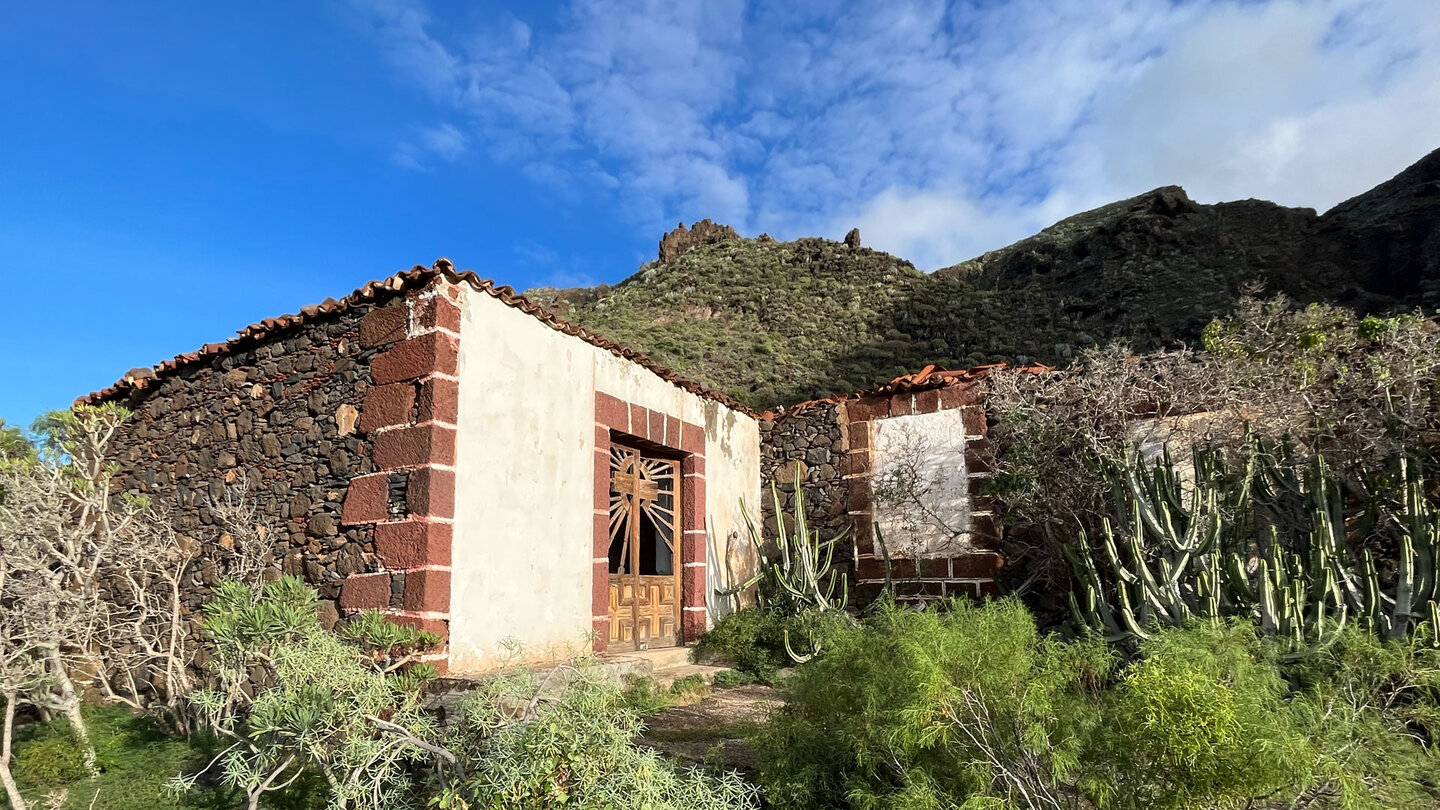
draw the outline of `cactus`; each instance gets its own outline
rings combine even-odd
[[[835,549],[848,534],[848,529],[827,540],[822,540],[818,530],[809,529],[805,511],[803,480],[797,467],[794,485],[793,530],[787,530],[782,512],[783,505],[777,486],[772,482],[771,487],[778,528],[773,554],[767,551],[766,544],[742,498],[740,505],[750,541],[760,562],[757,574],[733,588],[719,591],[722,596],[734,596],[757,584],[761,585],[761,598],[796,614],[809,610],[825,611],[845,609],[848,599],[848,579],[845,574],[832,569]]]
[[[1151,628],[1237,615],[1253,618],[1266,635],[1282,639],[1298,650],[1328,645],[1350,620],[1385,638],[1403,638],[1425,621],[1440,630],[1440,587],[1435,570],[1440,551],[1440,517],[1425,495],[1423,479],[1410,463],[1399,465],[1403,486],[1398,509],[1390,509],[1389,525],[1398,536],[1398,566],[1392,593],[1383,592],[1371,550],[1361,547],[1386,511],[1373,502],[1359,514],[1348,516],[1341,493],[1318,454],[1301,466],[1288,446],[1269,447],[1252,438],[1243,463],[1233,464],[1218,450],[1194,447],[1195,483],[1183,485],[1168,452],[1149,466],[1138,460],[1113,471],[1109,477],[1118,520],[1106,520],[1094,549],[1083,533],[1063,549],[1077,584],[1069,600],[1075,620],[1115,640],[1147,637]]]

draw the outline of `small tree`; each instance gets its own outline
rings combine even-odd
[[[79,672],[90,675],[103,697],[154,712],[173,724],[191,686],[188,672],[190,657],[181,610],[181,583],[194,555],[177,538],[166,516],[145,499],[114,494],[111,483],[118,470],[106,457],[112,438],[130,413],[117,405],[111,404],[52,414],[45,419],[46,450],[34,457],[8,457],[0,466],[0,553],[8,570],[0,600],[16,622],[11,640],[44,665],[44,683],[17,696],[46,712],[57,711],[67,717],[85,751],[86,765],[95,772],[95,756],[80,708]]]
[[[0,604],[0,698],[3,702],[3,725],[0,729],[0,781],[3,785],[13,810],[27,810],[27,804],[21,796],[10,768],[13,734],[16,711],[23,699],[46,688],[47,682],[44,659],[39,656],[31,643],[22,611],[23,604],[15,602],[22,594],[16,590],[9,576],[9,558],[0,552],[0,592],[12,600],[7,604]]]
[[[201,772],[176,779],[176,789],[188,789],[206,771],[218,765],[224,782],[245,791],[250,809],[255,810],[266,793],[282,790],[310,772],[326,779],[334,808],[404,808],[420,804],[409,778],[412,763],[433,763],[443,783],[457,762],[453,754],[434,742],[440,734],[434,717],[421,712],[420,699],[424,684],[434,677],[434,668],[420,662],[421,653],[441,642],[434,634],[388,622],[378,611],[359,614],[339,636],[323,630],[317,618],[317,593],[297,578],[286,576],[259,587],[228,580],[217,587],[213,601],[206,606],[203,625],[216,644],[214,665],[218,688],[197,691],[191,696],[207,727],[232,743]]]

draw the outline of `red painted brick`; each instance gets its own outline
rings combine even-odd
[[[340,608],[347,611],[356,611],[368,609],[383,609],[388,606],[390,595],[390,575],[385,573],[352,575],[342,583],[339,599]]]
[[[386,616],[389,620],[397,624],[408,626],[440,635],[442,639],[448,638],[448,622],[443,619],[407,615],[402,613]],[[443,648],[444,641],[437,649]]]
[[[610,460],[606,454],[595,453],[593,467],[593,501],[595,509],[608,511],[610,503]]]
[[[432,424],[391,430],[378,434],[374,442],[373,459],[377,467],[382,470],[389,470],[432,463],[453,466],[455,462],[455,429]]]
[[[890,408],[891,402],[889,397],[867,397],[848,405],[848,412],[852,422],[866,422],[890,416]]]
[[[592,536],[593,540],[592,547],[592,559],[597,558],[608,557],[610,544],[609,529],[609,515],[605,513],[595,513],[593,517]]]
[[[451,584],[451,573],[447,571],[424,569],[406,572],[403,598],[403,606],[406,611],[427,612],[448,612],[450,608]]]
[[[592,563],[592,616],[608,615],[609,607],[609,580],[608,561]]]
[[[964,382],[947,386],[941,390],[940,409],[950,409],[968,405],[974,405],[980,403],[982,399],[982,392],[979,385],[974,382]]]
[[[706,632],[708,624],[707,619],[708,611],[698,610],[700,611],[682,611],[682,643],[689,643],[698,639]]]
[[[446,518],[454,518],[455,512],[456,480],[454,471],[426,467],[422,467],[411,472],[407,493],[407,506],[410,515]]]
[[[667,416],[665,426],[665,445],[673,448],[680,449],[683,441],[681,428],[682,422],[677,417],[671,416]]]
[[[680,449],[686,453],[701,454],[705,452],[706,439],[704,429],[699,425],[687,423],[682,423]]]
[[[461,312],[456,303],[441,296],[437,295],[420,300],[417,306],[418,325],[420,329],[428,330],[439,328],[459,333],[461,326]]]
[[[594,436],[595,448],[597,452],[608,453],[611,444],[609,428],[596,423],[594,430]]]
[[[682,604],[686,606],[705,606],[708,594],[707,569],[705,565],[686,566],[682,570]]]
[[[919,565],[920,576],[927,578],[950,578],[952,574],[951,558],[926,558],[918,561]]]
[[[847,425],[847,433],[850,450],[869,450],[871,445],[870,436],[870,422],[852,422]]]
[[[871,509],[871,487],[868,479],[860,478],[849,480],[849,511],[853,512]]]
[[[922,414],[935,413],[939,408],[940,393],[939,388],[916,392],[914,399],[914,407],[915,413]]]
[[[685,532],[682,538],[682,562],[705,562],[707,558],[706,550],[707,544],[707,536],[703,532],[697,533]]]
[[[665,443],[665,433],[666,415],[658,411],[649,410],[648,413],[648,431],[647,435],[650,441],[661,444]]]
[[[393,383],[393,384],[374,386],[367,391],[361,409],[360,430],[366,433],[372,432],[378,428],[411,424],[417,394],[415,385],[411,383]]]
[[[913,406],[913,395],[909,393],[896,394],[891,397],[889,407],[891,416],[898,416],[909,415],[915,412]]]
[[[846,455],[846,470],[848,475],[867,476],[871,473],[871,453],[867,451],[853,450]]]
[[[856,577],[861,580],[883,580],[885,576],[885,567],[883,558],[873,557],[857,560]],[[915,561],[903,558],[891,559],[891,575],[893,579],[910,579],[916,577]]]
[[[962,425],[966,436],[975,437],[985,436],[987,432],[987,424],[985,412],[982,406],[975,405],[962,407],[961,412]]]
[[[375,530],[376,553],[385,567],[395,570],[401,570],[429,565],[450,565],[453,530],[452,525],[425,521],[409,521],[397,523],[380,523]]]
[[[1001,525],[995,515],[972,515],[970,528],[971,534],[970,538],[971,544],[978,548],[990,550],[998,549],[1003,534]]]
[[[610,621],[607,615],[606,617],[597,617],[592,619],[592,633],[593,637],[592,644],[594,652],[598,654],[604,654],[608,649],[608,644],[610,625]]]
[[[387,351],[375,356],[371,364],[371,371],[373,383],[380,385],[416,379],[435,373],[455,376],[458,366],[458,341],[453,337],[443,333],[434,332],[402,341]]]
[[[989,473],[995,470],[995,453],[993,443],[987,439],[970,439],[965,442],[965,452],[966,472],[972,475]]]
[[[682,459],[681,466],[681,471],[683,476],[693,476],[698,475],[703,476],[705,473],[706,463],[704,454],[692,454]]]
[[[458,423],[458,409],[459,385],[458,380],[439,378],[430,378],[423,382],[420,389],[417,422],[437,421],[452,424]]]
[[[873,539],[874,529],[872,516],[867,513],[862,514],[851,515],[851,524],[852,536],[869,541]]]
[[[341,523],[347,525],[380,522],[388,519],[388,477],[382,473],[357,477],[351,480],[348,486],[342,508]]]
[[[630,422],[628,432],[632,435],[648,439],[649,410],[633,403],[629,405],[629,418]]]
[[[958,579],[989,578],[994,577],[1003,564],[1002,558],[997,554],[971,554],[956,558],[952,564],[953,576]]]
[[[629,405],[614,396],[597,391],[595,395],[595,406],[596,422],[624,432],[629,432]]]
[[[405,339],[407,334],[408,312],[406,304],[401,301],[390,305],[372,310],[361,318],[359,329],[360,343],[367,348],[371,348]]]
[[[704,477],[685,478],[685,486],[682,492],[682,526],[685,530],[700,529],[706,528],[706,491]]]

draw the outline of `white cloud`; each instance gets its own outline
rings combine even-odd
[[[817,3],[574,0],[558,18],[528,24],[512,17],[454,37],[415,0],[356,0],[387,60],[442,107],[468,116],[466,128],[427,131],[405,155],[419,164],[423,153],[454,160],[473,141],[496,160],[523,165],[527,176],[559,193],[613,203],[645,234],[706,215],[752,233],[838,235],[858,224],[865,242],[934,268],[1005,244],[1075,211],[1164,184],[1182,184],[1201,201],[1258,196],[1323,209],[1390,176],[1440,141],[1440,16],[1431,0],[1019,0],[999,5],[970,0],[833,0]]]
[[[392,157],[392,161],[401,167],[416,171],[427,171],[429,160],[432,156],[448,162],[454,162],[467,151],[469,138],[452,124],[443,123],[438,126],[420,128],[414,140],[401,143]]]

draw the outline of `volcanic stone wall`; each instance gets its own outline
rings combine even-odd
[[[173,514],[173,524],[186,541],[200,548],[184,604],[195,612],[226,572],[233,540],[218,523],[211,504],[244,495],[273,530],[274,558],[284,572],[301,576],[321,592],[321,618],[328,627],[338,619],[337,601],[345,578],[376,569],[373,525],[341,527],[341,508],[350,480],[375,470],[366,442],[358,431],[359,408],[371,384],[371,359],[405,336],[403,329],[388,336],[360,326],[375,304],[361,303],[335,314],[323,314],[266,339],[183,366],[131,393],[122,403],[137,413],[114,440],[113,452],[120,469],[120,487],[127,492],[146,495]],[[404,589],[403,575],[398,575],[391,600],[398,608]]]
[[[771,482],[777,483],[781,501],[781,512],[792,516],[796,495],[793,479],[798,468],[802,476],[807,522],[827,539],[849,528],[851,519],[848,514],[849,488],[846,480],[848,447],[844,434],[843,404],[821,402],[791,413],[760,421],[762,455],[761,462],[762,485],[760,513],[763,517],[766,537],[774,537],[778,524],[770,487]],[[849,567],[853,564],[853,545],[848,543],[836,553],[836,563]]]

